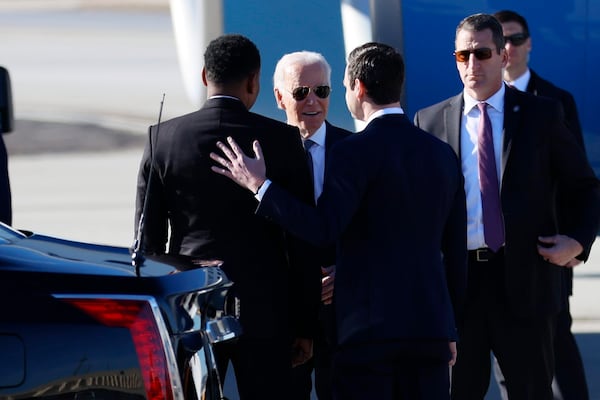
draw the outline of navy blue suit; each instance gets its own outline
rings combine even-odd
[[[363,131],[337,143],[332,149],[323,191],[316,208],[307,207],[275,183],[268,188],[256,212],[277,221],[294,234],[317,245],[337,244],[336,277],[334,298],[337,324],[338,351],[335,357],[334,366],[336,396],[340,398],[391,398],[391,391],[412,389],[417,380],[405,379],[419,374],[423,365],[435,365],[437,372],[435,383],[416,389],[424,393],[426,399],[449,393],[447,363],[450,357],[448,342],[456,339],[455,315],[459,315],[466,284],[466,216],[463,180],[456,156],[448,145],[417,128],[403,115],[383,115],[371,121]],[[391,381],[379,380],[378,370],[391,371]],[[400,387],[395,386],[400,378],[406,380]]]
[[[321,303],[319,309],[319,322],[313,342],[313,356],[308,362],[293,368],[293,384],[292,399],[303,400],[310,399],[312,387],[312,380],[311,376],[314,369],[315,381],[315,391],[319,400],[327,400],[333,397],[332,382],[332,359],[336,341],[334,313],[333,304],[325,304]],[[325,121],[325,174],[329,168],[330,159],[329,155],[334,144],[350,135],[350,131],[334,126]],[[336,263],[336,251],[334,245],[316,249],[318,262],[321,267],[328,267]],[[302,285],[308,290],[317,290],[320,297],[321,289],[321,271],[316,269],[316,275],[305,275],[310,281]],[[319,284],[313,289],[314,282]]]

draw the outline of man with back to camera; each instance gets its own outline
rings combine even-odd
[[[565,123],[582,147],[584,146],[583,135],[574,98],[569,92],[556,86],[550,82],[542,78],[528,66],[532,43],[528,24],[524,17],[511,10],[503,10],[493,14],[502,24],[507,56],[507,62],[504,72],[504,80],[515,88],[536,95],[553,98],[561,102],[565,113]],[[564,305],[557,318],[554,343],[555,363],[555,379],[560,391],[561,397],[565,400],[585,400],[589,398],[587,384],[582,359],[574,337],[571,331],[572,319],[570,312],[569,299],[573,292],[573,270],[566,267],[563,271],[564,291]],[[497,378],[501,384],[501,391],[505,391],[501,374]],[[568,218],[567,214],[563,215],[559,218]],[[561,200],[568,203],[568,198]]]
[[[230,34],[221,36],[210,42],[204,54],[203,80],[207,87],[208,100],[200,110],[151,127],[150,140],[145,149],[139,172],[136,211],[136,228],[139,222],[145,197],[148,202],[145,218],[145,239],[143,245],[147,253],[164,254],[170,225],[169,254],[187,256],[200,265],[222,265],[222,269],[234,283],[231,291],[239,301],[239,317],[244,333],[236,342],[219,344],[215,349],[220,374],[223,379],[230,359],[233,367],[241,400],[289,398],[292,364],[306,361],[309,357],[319,297],[316,292],[314,301],[294,295],[303,292],[304,275],[317,268],[306,245],[285,232],[277,225],[255,215],[256,202],[252,195],[228,180],[211,172],[209,154],[216,142],[230,135],[236,138],[244,148],[250,149],[253,140],[262,140],[269,158],[267,174],[308,203],[312,202],[309,171],[297,128],[250,112],[259,92],[260,54],[254,43],[244,36]],[[152,168],[152,185],[147,183]]]
[[[551,384],[554,369],[553,348],[554,324],[562,302],[562,269],[586,260],[599,227],[600,215],[600,193],[599,184],[579,144],[563,123],[561,105],[553,100],[531,95],[506,86],[503,81],[503,70],[507,60],[502,27],[496,18],[487,14],[474,14],[462,20],[456,30],[454,58],[464,89],[460,94],[417,112],[415,124],[451,144],[461,161],[467,199],[469,267],[465,315],[459,324],[458,360],[452,371],[452,399],[484,399],[490,380],[490,351],[494,352],[505,376],[509,399],[552,400]],[[568,205],[574,210],[568,224],[558,225],[554,195],[556,187],[573,194]]]
[[[329,106],[331,86],[331,67],[321,54],[309,51],[301,51],[286,54],[277,62],[273,78],[275,98],[279,108],[285,110],[287,123],[298,127],[306,150],[310,154],[309,161],[313,174],[313,184],[315,203],[321,194],[325,172],[332,146],[337,142],[350,135],[349,131],[331,125],[326,119]],[[312,388],[311,377],[313,370],[315,375],[315,391],[319,400],[332,399],[332,373],[331,366],[335,342],[335,325],[332,298],[335,275],[335,247],[331,246],[321,250],[318,255],[322,275],[316,276],[316,280],[321,279],[321,285],[316,288],[321,293],[321,305],[319,311],[319,324],[313,342],[313,358],[306,363],[296,366],[292,372],[292,399],[309,400]],[[305,286],[307,290],[315,280],[312,276]]]
[[[254,158],[247,157],[233,139],[227,138],[230,147],[217,143],[224,156],[212,152],[211,157],[220,164],[212,170],[231,178],[257,195],[260,201],[257,214],[276,221],[300,237],[319,245],[337,244],[336,273],[334,301],[336,315],[338,347],[334,356],[334,399],[449,399],[448,366],[456,361],[455,316],[460,317],[466,279],[466,228],[463,180],[456,156],[448,145],[415,127],[404,114],[399,102],[404,75],[404,61],[396,50],[382,43],[368,43],[353,50],[349,56],[344,79],[347,106],[354,117],[367,122],[365,129],[338,142],[332,149],[322,193],[315,208],[302,204],[274,180],[266,179],[261,144],[254,142]]]

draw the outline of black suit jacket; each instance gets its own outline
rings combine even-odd
[[[331,158],[330,156],[333,146],[338,142],[351,135],[353,133],[346,130],[332,125],[326,121],[325,151],[325,173],[326,175],[330,167]],[[320,257],[319,259],[321,266],[329,266],[335,264],[336,251],[335,246],[328,246],[320,252]]]
[[[364,130],[337,143],[331,150],[323,191],[316,208],[307,207],[274,182],[269,188],[258,207],[258,214],[274,219],[299,236],[318,244],[338,243],[335,296],[339,346],[378,345],[393,346],[398,342],[414,344],[422,340],[440,343],[436,351],[448,353],[447,340],[456,338],[454,316],[459,310],[466,283],[466,238],[465,199],[462,174],[451,148],[432,136],[415,127],[404,115],[385,115],[370,122]]]
[[[212,98],[200,110],[162,123],[150,128],[150,141],[145,149],[139,172],[136,209],[136,227],[141,213],[144,197],[148,196],[148,206],[145,218],[145,235],[144,246],[149,253],[164,253],[168,237],[170,254],[184,255],[203,260],[219,259],[224,262],[222,268],[235,285],[235,292],[240,299],[240,318],[245,334],[258,337],[270,337],[287,333],[288,317],[292,313],[293,334],[310,337],[316,317],[315,300],[312,306],[302,307],[294,293],[302,292],[302,274],[318,268],[304,244],[288,235],[277,225],[255,215],[256,201],[253,195],[225,177],[210,171],[214,163],[209,157],[210,152],[217,151],[216,140],[225,141],[227,136],[232,136],[248,155],[252,153],[252,140],[259,140],[266,158],[267,176],[277,181],[304,201],[310,202],[312,193],[307,165],[298,130],[288,125],[248,111],[240,101],[230,98]],[[149,171],[154,155],[154,178],[148,186]]]
[[[583,148],[584,144],[581,126],[575,101],[571,93],[556,86],[550,82],[540,77],[537,73],[530,69],[531,76],[526,89],[527,92],[537,96],[543,96],[558,100],[562,105],[564,112],[565,122],[568,128],[576,138],[578,142]]]
[[[563,123],[562,109],[556,101],[526,93],[507,87],[504,102],[504,134],[502,154],[503,174],[500,193],[505,230],[506,295],[513,311],[521,316],[532,316],[538,313],[555,313],[560,309],[562,296],[561,279],[561,267],[547,263],[538,255],[536,247],[538,236],[548,236],[560,233],[576,239],[585,249],[579,258],[586,260],[598,230],[600,218],[600,195],[598,181],[589,165],[581,147]],[[461,117],[464,105],[462,92],[456,96],[417,112],[415,116],[416,125],[449,143],[460,156]],[[574,210],[572,219],[559,230],[556,215],[555,191],[557,187],[569,193],[569,207]]]
[[[526,89],[527,92],[536,95],[552,98],[558,100],[561,104],[564,110],[565,122],[570,131],[575,137],[579,144],[584,148],[584,143],[582,131],[575,101],[571,93],[556,86],[550,82],[540,77],[537,73],[530,69],[531,76]],[[572,287],[573,269],[569,268],[563,271],[565,278],[565,294],[567,299],[572,293]],[[559,215],[559,222],[569,218],[569,210],[564,210],[567,214]],[[558,198],[559,202],[563,201],[568,203],[569,194],[566,194],[567,198],[563,200]]]

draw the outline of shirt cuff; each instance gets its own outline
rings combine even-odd
[[[271,183],[272,182],[268,179],[265,180],[265,181],[258,190],[256,194],[255,193],[255,197],[259,202],[263,200],[262,199],[267,190]]]

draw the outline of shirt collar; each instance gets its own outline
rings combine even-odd
[[[325,141],[326,125],[324,121],[323,123],[311,136],[307,138],[311,140],[320,146],[325,146]]]
[[[207,99],[214,99],[223,98],[237,100],[241,102],[242,101],[238,98],[233,96],[225,95],[214,95],[212,96],[211,96]]]
[[[512,82],[508,82],[506,83],[510,85],[521,91],[526,91],[529,81],[530,81],[531,73],[529,68],[527,68],[526,72],[513,81]]]
[[[505,87],[503,84],[500,89],[495,93],[487,99],[485,101],[489,106],[493,107],[497,112],[503,112],[504,102]],[[477,100],[472,97],[463,90],[464,106],[463,115],[467,115],[477,104],[483,102],[478,100]]]
[[[383,108],[376,111],[370,115],[366,122],[366,124],[368,124],[373,120],[384,115],[393,114],[404,114],[403,108],[399,107],[386,107],[388,108]]]

